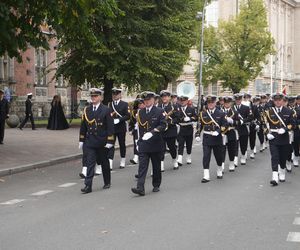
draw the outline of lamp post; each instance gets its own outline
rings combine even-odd
[[[201,90],[202,86],[203,68],[203,51],[204,41],[203,34],[204,36],[205,18],[205,9],[207,4],[207,0],[205,0],[202,12],[197,12],[197,17],[196,15],[197,20],[201,20],[201,28],[200,47],[200,54],[199,73],[199,77],[198,96],[198,100],[197,109],[199,113],[201,106]]]

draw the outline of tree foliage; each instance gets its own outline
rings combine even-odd
[[[220,80],[223,87],[231,89],[233,93],[237,93],[243,88],[247,87],[250,81],[254,80],[261,72],[264,66],[267,62],[267,55],[274,53],[273,48],[274,40],[268,30],[267,15],[263,0],[245,0],[241,2],[239,14],[227,21],[220,21],[217,28],[209,27],[205,30],[204,45],[204,52],[205,60],[203,73],[204,77],[204,84],[206,84]]]
[[[88,28],[94,39],[88,40],[83,36],[68,34],[60,40],[60,49],[63,53],[62,63],[57,72],[68,78],[71,84],[80,85],[86,80],[94,85],[103,85],[107,94],[106,100],[110,98],[110,90],[113,85],[125,84],[130,90],[145,89],[159,90],[178,77],[189,56],[189,50],[196,42],[196,25],[195,14],[199,6],[199,1],[195,0],[182,1],[178,0],[166,0],[162,1],[150,0],[117,0],[110,16],[104,13],[99,6],[99,1],[95,1],[95,9],[89,16]]]

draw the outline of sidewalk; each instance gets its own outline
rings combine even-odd
[[[40,128],[34,131],[28,128],[24,128],[22,131],[18,129],[6,129],[5,134],[4,145],[0,145],[0,176],[3,176],[24,171],[31,169],[44,167],[71,160],[81,158],[82,151],[78,149],[79,133],[79,128],[72,128],[60,131],[56,131],[48,130],[44,128]],[[127,144],[132,144],[132,137],[128,135],[127,140]]]

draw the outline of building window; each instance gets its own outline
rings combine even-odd
[[[203,92],[202,92],[204,96],[208,95],[208,86],[204,86],[203,88]]]
[[[218,25],[219,15],[218,2],[217,0],[213,0],[206,8],[206,25],[210,25],[214,27],[217,27]]]
[[[13,83],[14,81],[14,60],[13,58],[9,58],[7,55],[3,55],[5,56],[0,57],[0,82],[4,82],[9,83],[7,82]]]
[[[35,49],[35,84],[38,86],[43,86],[47,85],[46,69],[47,65],[47,51],[43,49],[39,48],[40,49]]]
[[[212,95],[218,95],[218,84],[216,83],[214,83],[211,85],[212,89]]]

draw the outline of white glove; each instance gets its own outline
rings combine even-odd
[[[270,134],[267,134],[267,137],[269,141],[273,140],[275,138],[272,134],[268,133]]]
[[[243,123],[243,120],[240,120],[241,125],[243,125],[244,121]]]
[[[201,140],[199,136],[198,136],[195,138],[196,142],[200,142],[200,140]]]
[[[113,147],[113,144],[109,143],[108,142],[105,146],[105,148],[108,148],[109,149]]]
[[[148,140],[154,135],[150,132],[148,132],[144,134],[142,138],[142,140]]]
[[[78,148],[81,149],[82,149],[83,145],[83,142],[79,142],[79,144]]]
[[[279,130],[278,128],[278,134],[282,134],[281,135],[286,133],[286,130],[284,128],[280,128]]]
[[[114,124],[116,124],[120,123],[120,119],[114,119]]]
[[[212,136],[218,136],[219,134],[219,132],[215,131],[213,131],[212,134]]]
[[[226,119],[229,124],[233,124],[233,119],[231,117],[227,117]]]
[[[256,125],[255,130],[258,131],[259,131],[260,127],[259,125]]]
[[[188,122],[192,119],[189,117],[184,117],[184,121],[186,122]]]

